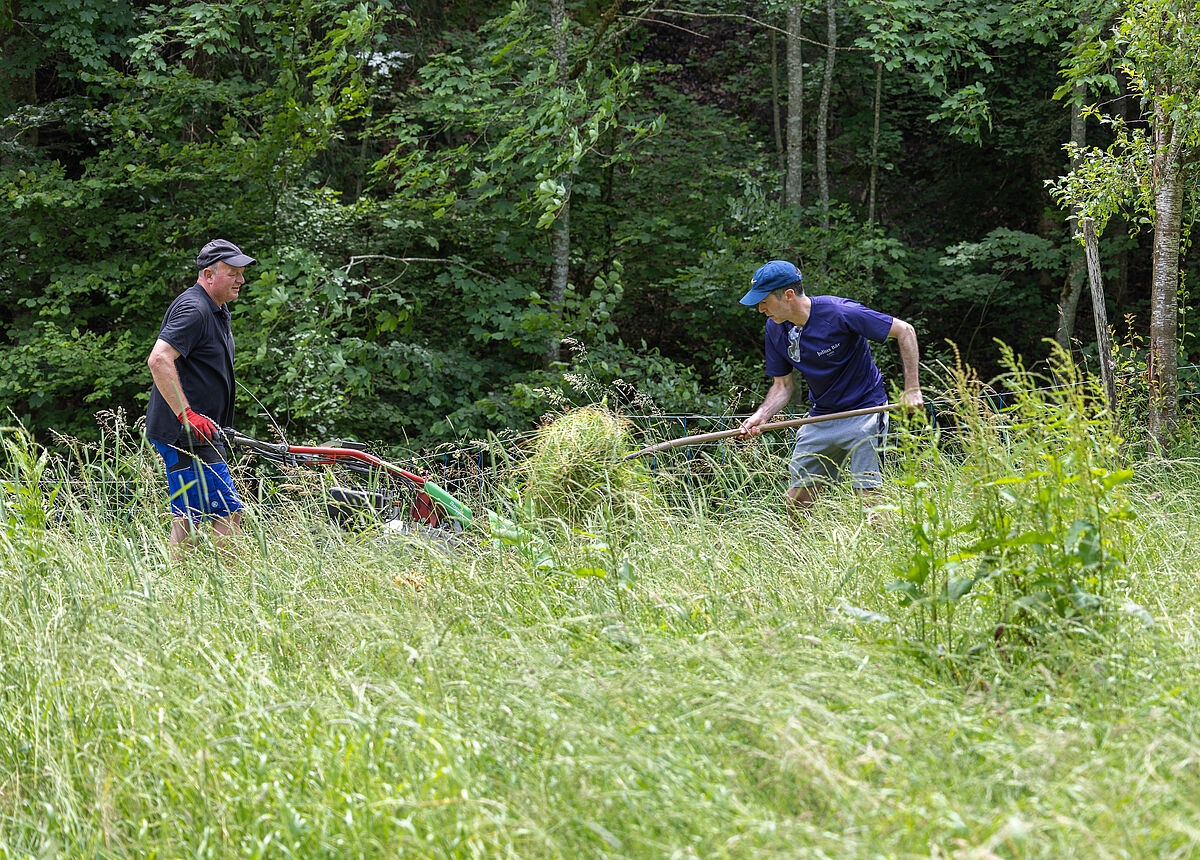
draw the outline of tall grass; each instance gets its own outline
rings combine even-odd
[[[130,494],[103,504],[24,455],[39,452],[10,435],[3,475],[6,511],[21,488],[61,486],[47,521],[9,516],[0,539],[0,848],[2,856],[419,857],[1187,857],[1200,843],[1200,649],[1196,552],[1200,470],[1193,462],[1145,463],[1117,487],[1126,515],[1104,526],[1101,544],[1115,561],[1097,594],[1106,606],[1140,605],[1146,612],[1050,614],[1064,625],[1030,631],[1020,656],[994,645],[971,654],[968,674],[939,667],[930,606],[887,589],[915,559],[914,525],[932,501],[942,521],[1033,525],[1041,486],[1068,527],[1095,497],[1039,461],[1037,449],[1017,445],[1010,423],[1006,443],[950,458],[915,428],[881,501],[894,510],[891,525],[866,518],[857,497],[840,489],[823,497],[805,529],[789,528],[781,506],[784,467],[755,444],[657,463],[666,503],[625,516],[617,526],[538,521],[538,550],[470,537],[452,543],[380,531],[338,532],[301,505],[251,505],[235,561],[202,546],[179,568],[169,565],[154,462],[132,443],[85,454],[94,483],[139,475]],[[998,601],[961,597],[954,629],[985,642],[1005,616]],[[1003,571],[1025,570],[1049,543],[988,549]],[[1075,439],[1048,434],[1043,449],[1064,459]],[[925,488],[916,487],[904,463],[920,463]],[[1008,502],[999,487],[1031,492]],[[1001,475],[1023,475],[1027,483],[995,483]]]

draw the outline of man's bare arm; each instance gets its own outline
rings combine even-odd
[[[792,373],[785,376],[773,377],[773,382],[765,397],[763,402],[753,414],[742,422],[740,428],[742,436],[756,436],[761,432],[760,425],[765,424],[790,402],[794,393],[794,385]]]
[[[894,318],[887,337],[896,339],[899,347],[902,363],[904,379],[904,390],[901,397],[901,402],[914,408],[923,408],[923,398],[919,383],[919,348],[915,329],[907,322]]]
[[[175,361],[182,354],[165,340],[157,339],[153,347],[147,362],[155,386],[175,415],[182,415],[189,405],[183,394]]]

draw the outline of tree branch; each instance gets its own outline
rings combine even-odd
[[[456,265],[482,277],[498,282],[500,279],[495,276],[475,268],[458,260],[446,258],[423,258],[411,257],[403,258],[386,255],[352,255],[348,264],[344,268],[347,273],[356,265],[369,260],[383,260],[407,264],[418,263],[438,263]]]
[[[592,44],[586,53],[577,60],[569,71],[568,78],[574,80],[584,69],[588,61],[599,49],[605,33],[616,18],[626,0],[613,0],[612,4],[604,14],[594,33]]]
[[[763,28],[781,33],[790,38],[795,38],[806,43],[828,49],[832,46],[825,43],[808,38],[796,33],[792,33],[784,28],[777,27],[747,15],[735,13],[703,13],[672,9],[661,9],[658,14],[679,15],[704,19],[719,18],[730,18],[748,21]],[[866,47],[848,46],[833,46],[833,50],[846,51],[867,51],[872,49]],[[672,26],[669,22],[645,19],[657,23]]]

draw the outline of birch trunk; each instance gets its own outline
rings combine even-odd
[[[1179,148],[1174,139],[1175,128],[1160,103],[1156,108],[1159,141],[1153,167],[1155,216],[1152,257],[1153,265],[1150,318],[1149,369],[1150,390],[1149,427],[1152,443],[1161,447],[1176,424],[1178,401],[1178,306],[1179,264],[1182,218],[1182,173]]]
[[[786,206],[786,187],[787,183],[786,164],[786,153],[784,147],[781,123],[781,112],[779,86],[777,35],[775,31],[771,30],[769,34],[772,99],[771,103],[772,109],[773,129],[779,172],[784,188],[784,197]]]
[[[551,266],[548,299],[551,313],[561,320],[569,273],[570,238],[569,221],[572,177],[568,172],[558,176],[558,180],[565,189],[564,203],[553,225],[551,235]],[[568,84],[567,49],[567,20],[564,0],[551,0],[550,7],[552,28],[554,35],[554,56],[557,67],[556,84],[564,88]],[[547,339],[543,363],[547,369],[554,363],[561,360],[561,335],[553,334]]]
[[[823,214],[822,226],[827,228],[829,224],[830,193],[827,160],[828,119],[835,63],[837,31],[835,0],[826,0],[827,28],[827,40],[826,59],[822,82],[816,133],[816,148],[818,192]]]
[[[786,135],[787,171],[785,185],[785,202],[788,207],[802,205],[802,149],[804,93],[803,86],[802,43],[800,37],[803,16],[801,4],[795,3],[787,8],[787,32],[786,61],[788,81]]]

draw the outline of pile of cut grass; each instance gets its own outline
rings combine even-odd
[[[540,429],[532,454],[518,467],[522,497],[532,517],[559,519],[577,525],[597,516],[623,521],[639,518],[653,507],[656,495],[654,480],[643,461],[622,459],[634,450],[631,424],[625,419],[601,407],[591,406],[561,414]]]

